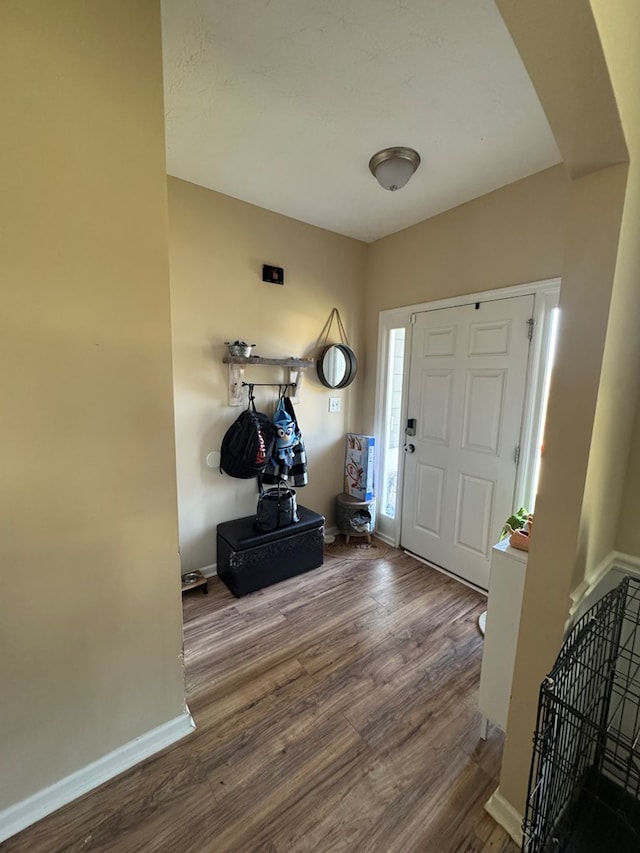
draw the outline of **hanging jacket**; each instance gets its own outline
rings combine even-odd
[[[277,484],[278,480],[283,479],[298,487],[308,485],[308,474],[306,453],[304,443],[290,397],[286,396],[281,398],[274,416],[274,424],[277,417],[284,424],[287,419],[282,416],[283,408],[293,424],[292,443],[288,442],[281,455],[274,453],[262,475],[262,481],[267,484]],[[287,427],[285,433],[290,432]]]
[[[285,404],[285,398],[281,396],[278,402],[276,410],[272,418],[272,422],[275,432],[275,442],[271,459],[274,464],[283,467],[290,468],[293,464],[293,449],[298,440],[298,431],[295,417],[290,414]]]

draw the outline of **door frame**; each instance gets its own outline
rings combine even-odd
[[[460,306],[473,302],[491,301],[525,295],[534,295],[533,321],[534,325],[528,364],[523,415],[523,426],[520,443],[520,459],[516,476],[514,507],[522,505],[533,488],[537,444],[540,438],[539,417],[547,376],[546,354],[548,350],[552,311],[558,305],[561,282],[560,277],[441,299],[404,307],[384,310],[379,313],[374,431],[380,451],[376,459],[375,482],[380,483],[384,464],[384,449],[387,445],[386,410],[389,391],[389,336],[392,329],[405,328],[404,359],[402,391],[401,424],[406,424],[412,328],[412,315],[422,312]],[[399,461],[397,479],[397,494],[395,518],[391,519],[378,509],[376,521],[376,533],[382,540],[395,547],[400,544],[404,471],[404,465]]]

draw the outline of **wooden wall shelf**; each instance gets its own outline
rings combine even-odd
[[[302,359],[293,357],[283,358],[267,358],[256,356],[243,357],[226,355],[223,359],[223,363],[227,364],[229,369],[229,406],[239,406],[243,404],[244,400],[242,389],[242,384],[244,380],[244,374],[246,366],[273,366],[282,368],[288,371],[288,375],[286,379],[269,383],[274,385],[287,384],[293,386],[294,392],[291,398],[294,403],[298,403],[304,371],[314,365],[314,359]]]
[[[296,367],[304,369],[314,366],[314,359],[301,359],[292,357],[288,358],[269,358],[254,356],[245,357],[233,356],[225,356],[222,361],[227,364],[248,365],[252,364],[273,365],[287,367]]]

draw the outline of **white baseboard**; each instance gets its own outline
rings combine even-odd
[[[523,817],[501,794],[499,787],[493,794],[485,805],[485,809],[490,816],[501,826],[505,829],[516,844],[521,848],[523,843],[522,823]]]
[[[640,577],[640,556],[631,555],[615,551],[613,553],[613,566],[622,570],[636,577]]]
[[[0,843],[86,793],[191,733],[196,727],[187,706],[183,714],[149,731],[48,787],[0,812]]]
[[[387,534],[385,534],[378,530],[374,530],[374,535],[375,537],[389,546],[393,548],[397,547],[397,543],[393,537]]]
[[[598,565],[594,567],[590,573],[588,578],[584,578],[572,591],[570,595],[571,601],[569,612],[569,623],[572,624],[576,618],[576,614],[590,597],[603,580],[613,566],[615,559],[615,552],[610,552]]]
[[[452,579],[481,594],[487,598],[489,591],[470,582],[450,571],[434,564],[427,560],[405,549],[404,548],[404,553],[412,557],[427,566]]]
[[[566,634],[580,617],[606,593],[620,582],[622,576],[628,574],[640,578],[640,557],[612,550],[571,593],[571,603],[565,629]]]

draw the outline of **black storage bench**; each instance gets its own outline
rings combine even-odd
[[[324,525],[325,520],[323,516],[299,505],[298,510],[300,521],[274,531],[262,533],[256,529],[254,515],[222,523],[217,526],[217,574],[236,598],[296,575],[321,566],[323,561]]]

